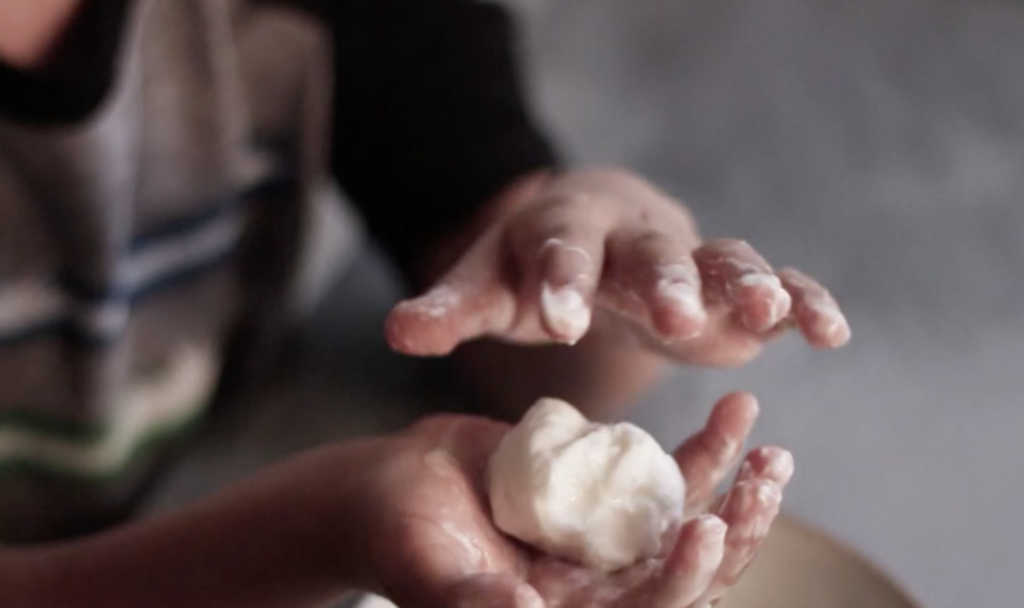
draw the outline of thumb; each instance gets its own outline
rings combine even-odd
[[[508,574],[495,574],[480,574],[470,577],[459,584],[455,588],[451,605],[455,608],[545,608],[545,603],[535,589],[526,583]]]
[[[450,272],[423,295],[401,302],[391,311],[386,322],[385,331],[389,345],[398,352],[416,356],[439,356],[448,354],[460,343],[486,335],[502,332],[512,325],[516,312],[516,296],[501,279],[498,261],[498,244],[496,239],[485,239],[468,251]]]

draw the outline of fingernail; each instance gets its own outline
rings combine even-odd
[[[702,322],[707,319],[707,315],[699,293],[693,284],[683,281],[671,279],[660,279],[656,289],[659,297],[668,302],[682,315],[694,320]]]
[[[788,315],[792,306],[792,296],[786,290],[779,287],[773,294],[771,302],[771,312],[770,314],[771,326],[776,325]]]
[[[830,344],[837,345],[842,345],[849,341],[851,333],[850,328],[847,321],[835,304],[829,302],[817,304],[814,309],[818,314],[820,319],[819,323],[823,326],[822,332]]]
[[[737,284],[748,287],[761,287],[770,294],[762,300],[768,305],[768,314],[760,320],[753,318],[749,311],[745,308],[742,314],[744,324],[753,331],[760,332],[766,331],[776,326],[789,312],[792,305],[792,296],[782,287],[781,282],[777,276],[758,272],[744,275],[737,280]]]
[[[742,286],[751,287],[763,286],[774,291],[782,290],[781,280],[775,275],[770,273],[758,271],[745,273],[737,279],[737,283]]]
[[[764,449],[767,454],[772,454],[768,459],[770,474],[773,480],[778,480],[783,483],[787,482],[792,478],[795,468],[795,463],[792,455],[789,451],[779,448],[773,448],[769,447]]]
[[[460,303],[461,297],[459,293],[447,286],[439,286],[416,298],[401,303],[398,307],[432,318],[439,318],[445,316],[449,311]]]
[[[756,489],[756,498],[759,504],[763,507],[770,507],[778,504],[781,500],[781,491],[774,483],[768,482],[761,482]]]
[[[541,291],[541,311],[547,325],[557,336],[559,340],[567,344],[575,344],[589,329],[592,313],[581,292],[572,287],[568,287],[557,289],[553,288],[548,284],[544,284]]]
[[[709,537],[716,540],[724,537],[728,529],[727,524],[720,518],[714,515],[706,514],[697,518],[701,526],[705,530]]]

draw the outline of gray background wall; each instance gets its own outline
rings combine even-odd
[[[851,316],[854,338],[848,350],[820,356],[791,339],[745,370],[725,373],[683,371],[638,410],[635,418],[671,442],[699,419],[715,396],[734,387],[752,389],[762,398],[765,412],[758,438],[794,448],[799,474],[787,501],[790,509],[850,541],[887,568],[934,608],[1020,605],[1024,552],[1024,474],[1020,445],[1024,419],[1024,4],[1007,1],[866,0],[552,0],[527,4],[536,91],[547,117],[580,159],[633,165],[689,202],[709,234],[747,237],[777,263],[801,265],[831,285]]]
[[[1024,552],[1024,476],[1019,448],[1024,422],[1024,5],[1008,1],[878,0],[522,0],[534,92],[544,117],[579,161],[628,163],[689,202],[709,235],[746,237],[778,264],[799,264],[831,285],[849,313],[855,336],[847,350],[823,356],[788,338],[743,371],[682,370],[637,409],[634,418],[671,445],[698,424],[717,395],[736,388],[753,390],[762,398],[764,413],[757,440],[788,445],[796,454],[799,469],[786,507],[854,545],[896,576],[930,608],[1020,605]],[[395,293],[377,258],[364,254],[297,343],[290,363],[253,397],[247,424],[212,436],[168,484],[158,503],[185,501],[303,445],[400,425],[410,414],[404,401],[381,389],[411,387],[416,365],[386,355],[378,332],[384,309]]]

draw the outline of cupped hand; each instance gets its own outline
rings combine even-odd
[[[754,248],[740,240],[702,241],[694,222],[682,204],[631,173],[615,169],[593,169],[573,172],[514,188],[494,203],[488,227],[431,289],[417,298],[400,303],[390,315],[387,330],[391,346],[412,355],[445,355],[462,342],[485,336],[517,343],[576,343],[598,324],[621,326],[644,343],[685,363],[734,367],[752,359],[766,342],[795,325],[810,345],[825,349],[837,348],[849,341],[850,328],[834,298],[814,279],[794,269],[775,270]]]
[[[728,492],[716,497],[715,489],[741,457],[743,443],[758,413],[753,397],[737,393],[723,398],[714,408],[705,427],[680,446],[674,455],[687,481],[685,520],[664,555],[611,574],[602,574],[538,553],[502,534],[491,522],[484,486],[486,462],[509,426],[482,418],[444,415],[423,421],[395,440],[391,457],[372,477],[372,491],[365,496],[367,508],[365,532],[375,589],[403,608],[541,608],[546,607],[683,608],[707,606],[723,596],[753,559],[779,509],[783,489],[793,473],[793,460],[787,451],[769,446],[748,452]]]

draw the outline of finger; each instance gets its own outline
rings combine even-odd
[[[743,444],[753,427],[759,411],[756,399],[748,393],[733,393],[724,397],[715,405],[703,429],[685,441],[675,452],[674,456],[686,481],[685,513],[690,514],[699,512],[711,501],[715,488],[723,481],[740,457]]]
[[[719,518],[712,515],[706,515],[691,520],[681,529],[675,548],[655,586],[652,604],[655,608],[686,608],[707,592],[723,559],[725,538],[727,534],[727,525]]]
[[[394,307],[385,323],[385,331],[389,345],[394,349],[405,354],[420,356],[436,356],[448,354],[460,343],[488,334],[499,333],[511,326],[517,312],[515,295],[498,274],[498,245],[495,238],[489,238],[474,246],[443,279],[423,295],[400,303]]]
[[[499,283],[480,285],[465,285],[452,282],[439,284],[426,293],[419,297],[399,303],[390,313],[385,324],[386,339],[391,347],[400,353],[417,356],[440,356],[448,354],[461,343],[492,333],[500,333],[500,328],[510,326],[515,313],[515,296]]]
[[[584,239],[578,237],[570,240],[551,238],[545,243],[540,257],[539,306],[542,322],[546,331],[554,340],[568,344],[574,344],[586,334],[590,326],[596,280],[594,278],[594,258],[600,255],[600,241],[584,244]]]
[[[768,534],[771,525],[778,513],[782,498],[782,490],[772,482],[759,480],[738,482],[728,493],[726,499],[719,511],[719,515],[729,527],[725,537],[725,549],[722,561],[708,589],[702,597],[701,602],[713,603],[725,595],[726,591],[736,583],[753,560]]]
[[[735,483],[744,481],[761,480],[771,482],[781,489],[785,488],[793,476],[795,467],[792,453],[782,448],[771,446],[766,446],[750,451],[738,470]]]
[[[607,289],[611,305],[628,317],[640,318],[648,323],[653,332],[666,342],[691,339],[700,334],[708,319],[701,297],[701,279],[687,240],[681,236],[657,229],[638,231],[622,231],[609,238],[609,268],[610,279]],[[638,304],[643,305],[638,315]]]
[[[469,578],[457,585],[452,594],[453,600],[444,607],[453,606],[457,608],[545,608],[545,602],[533,587],[508,574],[481,574]]]
[[[589,330],[595,291],[601,275],[604,253],[605,227],[600,208],[588,198],[555,201],[537,206],[534,211],[523,214],[509,229],[509,237],[520,274],[524,279],[520,296],[531,302],[540,315],[540,321],[546,333],[555,341],[570,344],[577,342]]]
[[[773,272],[769,264],[746,242],[733,240],[721,240],[708,243],[693,253],[700,269],[706,295],[716,301],[733,307],[739,321],[750,331],[760,333],[770,331],[789,314],[792,303],[791,295],[783,288],[779,279]]]
[[[811,277],[795,269],[788,268],[781,270],[777,273],[785,289],[792,297],[792,316],[808,343],[816,347],[826,349],[837,348],[844,345],[849,341],[851,334],[849,325],[838,304],[829,291]]]
[[[748,453],[737,472],[733,485],[743,482],[754,481],[764,481],[772,483],[777,486],[780,490],[785,488],[791,480],[794,473],[795,466],[793,458],[790,452],[782,448],[771,446],[756,448]],[[718,512],[728,497],[728,494],[723,494],[712,503],[711,512]]]

